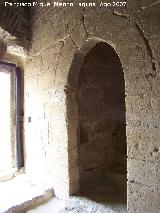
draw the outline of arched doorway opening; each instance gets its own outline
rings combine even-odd
[[[69,75],[69,86],[75,93],[75,100],[71,102],[67,106],[69,113],[69,115],[75,112],[68,109],[73,103],[77,105],[77,115],[69,124],[68,131],[72,130],[77,124],[77,130],[75,131],[76,137],[75,136],[78,162],[77,167],[79,176],[78,179],[79,192],[84,195],[99,201],[112,202],[122,201],[126,204],[127,184],[127,154],[126,131],[126,120],[125,97],[125,86],[124,75],[122,65],[118,55],[115,51],[114,48],[105,42],[101,41],[95,44],[84,56],[80,55],[73,62]],[[81,58],[81,62],[78,62],[78,58]],[[73,130],[72,132],[72,139],[73,137]]]

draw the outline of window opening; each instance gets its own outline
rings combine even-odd
[[[22,145],[23,139],[22,135],[23,125],[23,104],[22,99],[23,95],[22,91],[22,78],[21,71],[16,65],[3,62],[0,62],[0,180],[9,179],[13,176],[15,172],[24,166],[23,149],[23,143]]]

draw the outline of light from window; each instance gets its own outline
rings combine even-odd
[[[2,172],[2,173],[12,168],[12,160],[11,141],[11,78],[10,73],[4,72],[0,72],[0,172]]]

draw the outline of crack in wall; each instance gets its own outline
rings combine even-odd
[[[61,41],[62,45],[60,49],[60,51],[56,62],[55,71],[55,76],[53,84],[54,86],[56,79],[57,73],[58,65],[60,57],[62,54],[62,52],[64,45],[65,42],[63,41]]]
[[[67,23],[67,32],[69,35],[69,36],[73,43],[76,47],[78,50],[79,48],[78,46],[72,37],[71,33],[73,32],[70,33],[69,30],[69,25]]]
[[[145,44],[147,53],[150,59],[151,65],[152,63],[152,68],[153,72],[152,73],[148,73],[146,76],[148,80],[149,77],[155,78],[153,77],[156,77],[157,73],[155,60],[154,58],[154,54],[151,47],[148,39],[145,35],[142,29],[138,23],[137,23],[135,19],[128,14],[126,13],[122,13],[115,11],[113,11],[113,15],[114,15],[124,18],[129,20],[127,21],[133,20],[135,24],[136,29],[137,29],[141,36]],[[159,3],[160,3],[160,0],[158,1],[156,2]],[[153,5],[156,3],[152,4]]]
[[[154,78],[154,76],[155,78],[157,74],[156,71],[156,67],[155,63],[154,56],[153,52],[148,39],[145,35],[139,24],[135,21],[135,25],[138,31],[143,39],[143,40],[145,44],[147,53],[150,59],[152,66],[152,68],[153,72],[151,73],[149,73],[145,76],[148,78],[149,76]]]
[[[46,51],[47,49],[53,47],[54,49],[54,46],[61,42],[65,42],[65,40],[67,40],[70,36],[71,35],[67,35],[67,36],[60,39],[56,41],[52,44],[48,45],[43,48],[42,48],[38,51],[36,51],[36,52],[29,55],[28,54],[28,59],[33,59],[34,57],[41,56],[42,52]]]
[[[87,36],[88,38],[89,36],[89,34],[85,24],[85,16],[83,15],[82,14],[81,19],[82,23]]]
[[[158,4],[160,4],[160,0],[159,0],[155,2],[150,5],[149,5],[145,7],[141,7],[134,13],[132,14],[134,15],[149,8]]]
[[[71,35],[70,36],[70,37],[73,43],[76,47],[78,50],[79,48],[75,42]]]

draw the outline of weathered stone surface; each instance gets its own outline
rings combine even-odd
[[[24,74],[25,124],[24,122],[26,172],[36,181],[38,174],[44,182],[50,181],[50,185],[54,187],[56,196],[62,197],[79,191],[79,182],[84,168],[88,170],[104,163],[109,167],[111,163],[119,161],[122,167],[124,159],[124,143],[125,139],[120,137],[122,131],[115,129],[115,125],[113,105],[120,109],[122,101],[119,97],[125,96],[126,122],[126,135],[128,154],[128,212],[159,212],[158,198],[159,194],[159,163],[160,157],[159,153],[160,127],[159,121],[160,117],[160,81],[159,77],[160,67],[159,37],[160,33],[159,26],[160,18],[159,1],[154,0],[132,1],[128,0],[126,8],[82,7],[32,7],[32,29],[30,29],[30,15],[25,12],[25,8],[5,8],[1,5],[0,38],[1,42],[0,49],[2,59],[7,51],[10,55],[25,56],[31,38],[31,44],[28,58]],[[107,68],[113,72],[103,72],[108,65],[104,66],[108,58],[98,61],[99,51],[91,61],[92,66],[86,65],[86,69],[82,68],[85,57],[97,44],[102,42],[110,44],[116,52],[122,64],[123,72],[123,81],[125,81],[125,92],[115,78],[122,70],[118,69],[115,75],[113,69],[115,62]],[[94,172],[84,171],[86,178],[97,177],[104,172],[103,168]],[[79,54],[74,63],[73,57]],[[119,170],[112,168],[112,173]],[[117,143],[113,145],[116,141],[114,137],[118,137]],[[77,85],[81,83],[81,90]],[[29,35],[32,30],[32,39]],[[78,172],[81,167],[81,173]]]
[[[134,182],[129,182],[128,184],[128,188],[130,192],[129,194],[128,192],[128,212],[134,213],[137,212],[154,212],[158,213],[160,208],[159,201],[159,195],[160,197],[159,191],[156,192],[151,189],[145,185]],[[141,201],[141,202],[138,201],[142,200]]]
[[[160,21],[160,2],[150,7],[149,6],[146,10],[139,12],[141,13],[136,14],[135,17],[137,21],[140,25],[143,31],[147,38],[152,38],[159,37],[160,35],[159,23]]]
[[[49,123],[49,144],[46,148],[47,162],[50,173],[54,175],[55,170],[59,178],[62,174],[66,174],[65,183],[57,182],[55,178],[53,182],[57,194],[61,194],[63,190],[69,190],[71,194],[77,191],[79,187],[78,180],[78,167],[82,162],[80,163],[77,151],[77,147],[79,134],[78,119],[77,114],[81,112],[83,116],[91,116],[96,120],[98,116],[106,118],[106,116],[103,112],[103,104],[106,96],[106,104],[113,101],[106,86],[102,88],[103,97],[99,96],[99,92],[95,86],[97,80],[106,78],[99,71],[91,88],[87,87],[80,92],[76,86],[79,80],[77,80],[85,57],[87,52],[82,57],[81,48],[87,39],[93,37],[99,38],[113,46],[118,54],[122,64],[125,82],[126,127],[126,133],[128,148],[128,163],[129,181],[140,181],[142,188],[146,185],[155,189],[158,184],[157,173],[159,154],[158,150],[159,132],[158,116],[159,108],[158,93],[159,83],[159,77],[152,78],[152,75],[159,72],[159,52],[157,44],[157,37],[159,34],[158,23],[159,17],[158,6],[154,12],[154,8],[159,4],[152,5],[157,1],[127,1],[127,12],[117,8],[86,8],[85,11],[81,8],[77,7],[69,8],[34,8],[33,15],[33,32],[32,47],[30,53],[31,58],[28,62],[28,67],[25,74],[25,78],[30,75],[40,75],[43,80],[49,71],[51,75],[47,81],[48,83],[53,77],[56,81],[51,87],[44,91],[45,82],[39,80],[38,90],[39,92],[32,97],[31,92],[26,88],[28,92],[27,103],[32,102],[32,98],[39,101],[40,105],[44,106],[45,118]],[[105,158],[105,154],[100,155],[95,153],[105,149],[111,155],[107,155],[108,161],[118,155],[117,151],[110,148],[113,141],[109,137],[111,131],[115,124],[112,119],[108,122],[97,120],[100,124],[95,124],[90,125],[86,123],[81,130],[81,136],[83,139],[81,150],[81,154],[86,156],[84,162],[85,168],[90,168],[89,165],[98,166]],[[145,188],[146,201],[140,197],[144,195],[143,191],[137,192],[136,188],[128,187],[128,208],[129,212],[141,212],[157,211],[158,205],[154,200],[154,193],[149,188]],[[63,148],[69,148],[68,157],[68,174],[59,170],[59,163],[55,169],[52,162],[58,162],[59,157],[55,154],[55,159],[51,154],[59,151]],[[62,91],[67,83],[67,79],[71,88],[67,87],[66,91],[66,99],[58,96],[52,91],[52,87]],[[76,97],[79,93],[83,99],[77,110]],[[81,51],[74,64],[72,60],[77,48]],[[108,112],[113,118],[113,108],[105,105]],[[88,96],[87,102],[91,107],[87,110],[85,101]],[[69,177],[70,187],[65,186]],[[85,176],[90,178],[94,173]],[[68,73],[71,68],[75,72]],[[151,162],[152,166],[147,165],[147,162]],[[156,66],[156,71],[154,68],[153,59]],[[153,173],[150,167],[155,168]],[[138,197],[135,200],[133,193]],[[156,182],[153,187],[152,180]],[[149,201],[152,205],[145,204]],[[86,46],[84,50],[91,48]],[[104,144],[107,139],[108,145]],[[133,12],[137,14],[132,16]],[[103,68],[103,62],[100,66]],[[141,169],[141,175],[138,173]],[[72,166],[74,171],[71,170]]]
[[[143,10],[147,9],[153,5],[155,5],[159,3],[159,1],[157,0],[140,0],[142,1],[135,0],[134,2],[131,0],[127,0],[127,12],[135,14],[133,13],[135,13],[141,10]]]

